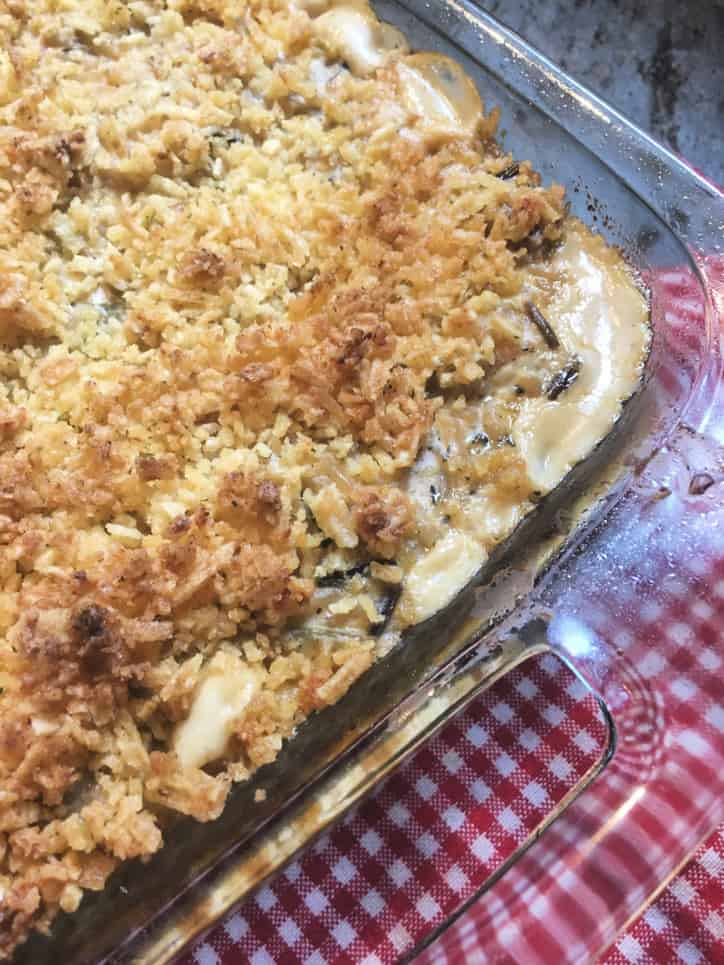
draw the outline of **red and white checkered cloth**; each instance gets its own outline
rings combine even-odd
[[[660,897],[617,942],[615,947],[605,959],[606,965],[630,965],[634,963],[665,963],[678,961],[690,965],[697,963],[714,963],[724,961],[724,826],[715,832]]]
[[[417,945],[485,881],[573,784],[598,759],[605,740],[605,728],[594,700],[564,665],[552,656],[537,658],[507,676],[430,741],[367,801],[283,872],[274,883],[261,889],[182,959],[183,965],[259,965],[303,963],[392,963]],[[606,962],[724,962],[724,831],[714,835],[670,887],[618,943]],[[430,962],[472,962],[483,949],[456,925],[425,956]],[[710,575],[719,592],[716,608],[693,599],[697,622],[708,621],[707,635],[720,632],[724,622],[724,553]],[[678,611],[671,626],[685,626]],[[656,615],[665,626],[667,613]]]
[[[393,962],[420,942],[431,929],[443,922],[530,833],[575,780],[597,759],[605,740],[605,728],[594,700],[558,659],[541,657],[507,676],[505,683],[482,697],[424,747],[363,804],[228,919],[184,961],[201,965],[290,963]]]
[[[602,563],[591,554],[589,581],[577,577],[578,589],[559,603],[568,624],[583,612],[585,631],[612,642],[631,657],[632,675],[621,690],[605,678],[596,681],[611,706],[634,695],[633,713],[622,712],[618,751],[594,786],[602,789],[575,802],[514,867],[419,957],[428,965],[481,961],[586,961],[590,934],[600,947],[608,942],[623,883],[634,913],[673,840],[686,840],[687,828],[677,821],[677,796],[696,795],[703,811],[724,767],[724,482],[718,481],[701,496],[677,495],[696,469],[724,460],[694,439],[677,462],[654,460],[639,484],[637,525],[620,566],[620,598],[596,599]],[[418,751],[367,800],[179,960],[179,965],[392,963],[409,954],[448,920],[528,837],[563,796],[601,756],[607,729],[591,694],[556,657],[549,655],[531,660],[499,682]],[[637,962],[724,962],[724,827],[712,835],[673,882],[606,954],[607,965]],[[577,876],[578,857],[585,868],[586,849],[580,826],[590,822],[591,836],[619,804],[632,812],[618,834],[609,835],[601,862]],[[668,295],[678,310],[682,338],[697,307],[681,273],[672,272]],[[634,800],[629,790],[637,771],[657,775],[643,800]],[[672,500],[647,499],[645,487],[672,490]],[[646,739],[664,732],[668,750]],[[625,528],[628,507],[610,525]],[[676,746],[670,767],[655,767]],[[719,418],[709,428],[724,435],[724,422]],[[564,918],[572,900],[578,914]],[[632,836],[631,816],[640,814]],[[666,311],[674,331],[679,321]],[[521,904],[527,921],[520,925]]]

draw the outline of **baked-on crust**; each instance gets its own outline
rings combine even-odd
[[[515,169],[494,142],[495,111],[468,129],[429,127],[404,98],[394,52],[372,70],[350,70],[305,10],[276,0],[137,2],[0,0],[0,566],[0,954],[8,955],[32,926],[46,928],[58,910],[74,911],[85,888],[100,889],[118,862],[156,852],[173,811],[212,820],[223,807],[230,784],[276,756],[282,742],[309,712],[338,699],[389,641],[380,631],[408,567],[459,511],[456,490],[494,484],[525,504],[533,489],[507,436],[518,393],[545,391],[533,366],[524,386],[485,392],[484,379],[524,352],[552,357],[521,305],[522,276],[530,257],[561,237],[563,190],[543,187],[527,162]],[[188,719],[201,682],[235,678],[222,751],[181,751],[179,724]],[[409,491],[408,472],[429,442],[431,426],[448,456],[447,493],[430,492],[436,516],[422,514]],[[473,433],[468,445],[455,445],[466,424]],[[403,599],[399,626],[413,621]]]

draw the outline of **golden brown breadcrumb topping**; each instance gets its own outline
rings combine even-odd
[[[562,236],[563,189],[542,186],[528,163],[501,179],[510,162],[493,140],[497,116],[480,114],[472,127],[438,124],[411,108],[397,64],[408,56],[399,44],[368,70],[351,70],[310,12],[282,0],[138,0],[129,4],[102,0],[0,0],[0,914],[0,957],[9,955],[32,927],[46,929],[59,909],[74,911],[85,889],[101,889],[118,862],[155,853],[174,810],[205,822],[221,813],[230,785],[274,757],[306,715],[338,700],[415,613],[403,599],[393,634],[387,602],[417,558],[460,521],[461,495],[494,490],[525,506],[536,493],[509,435],[518,399],[507,379],[494,392],[485,381],[520,356],[554,358],[525,314],[523,292],[525,267]],[[425,482],[423,498],[410,481],[423,454],[444,453],[445,491]],[[521,377],[528,398],[544,392],[544,373],[533,365]],[[503,523],[476,537],[483,553],[508,531]],[[198,722],[221,693],[225,721]]]

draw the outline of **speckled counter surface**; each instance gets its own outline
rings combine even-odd
[[[724,186],[724,2],[718,0],[565,0],[478,0],[479,4],[644,129],[675,150],[719,184]]]

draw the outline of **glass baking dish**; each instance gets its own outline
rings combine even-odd
[[[662,674],[650,674],[652,641],[631,635],[607,639],[604,616],[655,602],[658,578],[649,561],[663,556],[674,578],[681,552],[704,551],[706,542],[722,538],[695,479],[722,474],[724,433],[720,320],[724,315],[724,200],[716,189],[476,6],[456,0],[383,0],[375,5],[380,17],[402,28],[414,49],[443,51],[462,62],[489,106],[499,106],[505,147],[517,157],[532,159],[544,179],[565,184],[573,212],[622,249],[650,290],[654,338],[644,384],[609,439],[525,525],[486,571],[487,585],[473,586],[366,674],[342,701],[308,721],[276,760],[235,790],[221,818],[205,826],[182,820],[169,832],[164,850],[145,865],[133,864],[114,875],[103,893],[85,898],[77,914],[59,917],[50,937],[34,936],[18,954],[18,962],[62,961],[67,964],[95,961],[167,962],[231,906],[278,869],[485,687],[533,654],[552,648],[595,691],[610,724],[609,750],[600,763],[545,822],[547,829],[486,882],[477,926],[489,929],[491,949],[501,942],[500,909],[517,925],[500,945],[501,953],[534,961],[516,942],[536,896],[555,911],[550,928],[559,928],[562,962],[590,959],[645,905],[724,816],[724,753],[721,717],[710,713],[724,691],[724,642],[717,640],[704,660],[692,659],[687,677],[703,696],[689,707],[683,724],[661,686]],[[672,321],[666,302],[673,272],[691,307],[691,324]],[[567,940],[571,918],[577,916],[576,943]],[[581,918],[581,889],[582,883],[590,913]],[[652,830],[651,814],[660,799],[663,809]],[[704,761],[690,749],[704,746],[712,752]],[[622,851],[637,870],[628,874]],[[696,793],[673,793],[689,783]]]

